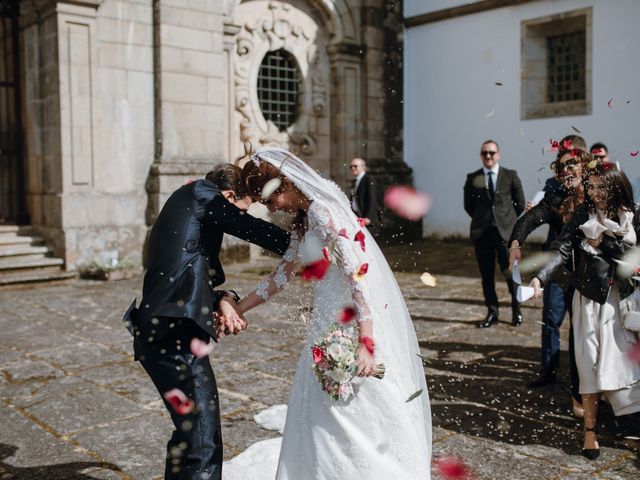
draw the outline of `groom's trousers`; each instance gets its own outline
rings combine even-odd
[[[161,396],[168,391],[177,388],[196,403],[193,412],[179,416],[163,398],[165,405],[171,416],[175,430],[167,445],[167,454],[165,470],[165,480],[221,480],[223,453],[217,386],[208,357],[198,358],[190,353],[190,342],[193,337],[202,337],[204,332],[187,320],[185,325],[177,325],[170,334],[159,342],[148,344],[136,339],[134,345],[135,356],[152,380]]]

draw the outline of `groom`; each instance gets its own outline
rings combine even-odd
[[[195,409],[185,414],[179,414],[165,399],[165,405],[171,416],[175,429],[168,443],[165,480],[220,480],[223,457],[218,396],[215,379],[208,357],[198,358],[190,352],[190,344],[194,337],[206,342],[217,338],[219,329],[223,334],[237,333],[247,326],[237,311],[235,291],[213,290],[224,282],[225,276],[218,256],[224,232],[282,255],[288,247],[290,235],[282,229],[245,213],[251,202],[241,181],[241,169],[228,163],[215,167],[205,178],[185,185],[174,192],[164,205],[150,233],[142,300],[138,309],[133,301],[123,320],[134,337],[134,353],[162,396],[170,390],[178,389],[195,403]]]

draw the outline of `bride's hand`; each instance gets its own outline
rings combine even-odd
[[[374,356],[367,347],[361,342],[358,346],[356,350],[356,356],[357,372],[358,376],[370,376],[374,375],[376,367]]]

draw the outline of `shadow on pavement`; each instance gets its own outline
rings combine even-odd
[[[18,467],[5,463],[6,459],[12,456],[17,452],[18,448],[9,444],[0,443],[0,478],[4,479],[21,480],[87,480],[95,480],[95,477],[80,472],[90,469],[105,469],[115,471],[122,471],[117,465],[104,462],[75,462],[53,465],[49,465],[33,467]]]
[[[427,379],[432,405],[433,424],[448,430],[516,445],[528,445],[537,444],[564,450],[566,454],[579,455],[582,444],[582,420],[572,416],[566,351],[562,353],[558,384],[535,390],[526,387],[538,367],[539,348],[529,348],[518,345],[476,345],[461,343],[428,341],[419,345],[438,354],[423,361],[428,368]],[[600,430],[599,440],[602,446],[635,451],[622,438],[629,435],[637,435],[640,430],[640,415],[614,417],[609,404],[600,405],[598,422]]]

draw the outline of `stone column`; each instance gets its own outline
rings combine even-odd
[[[153,0],[155,117],[155,154],[148,181],[149,204],[146,217],[148,225],[152,224],[168,196],[178,187],[192,178],[200,178],[216,164],[228,160],[225,156],[225,122],[223,90],[224,67],[223,46],[223,4],[217,1]]]

